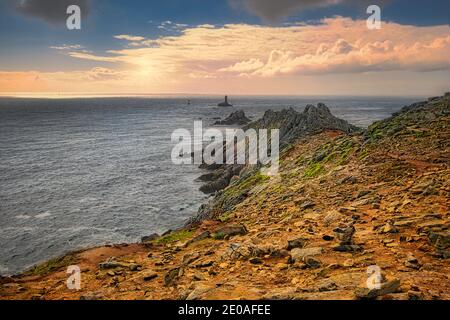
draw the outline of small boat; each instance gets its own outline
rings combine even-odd
[[[219,107],[231,107],[234,105],[231,105],[228,101],[228,96],[225,96],[225,101],[218,104]]]

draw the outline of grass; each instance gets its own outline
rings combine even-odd
[[[44,275],[57,270],[68,267],[68,266],[76,264],[77,260],[75,256],[73,255],[67,255],[65,256],[59,257],[51,259],[48,261],[32,268],[27,274],[34,275]]]
[[[314,164],[310,164],[306,169],[304,173],[304,177],[307,178],[312,178],[316,177],[323,172],[324,172],[325,169],[323,164],[319,163],[312,163]]]
[[[193,231],[183,230],[177,232],[171,233],[162,237],[158,239],[154,240],[154,243],[158,245],[163,245],[180,241],[184,241],[193,236]]]
[[[258,172],[250,176],[241,182],[235,185],[233,185],[226,189],[224,194],[226,198],[235,197],[237,197],[244,193],[248,191],[252,188],[256,186],[269,180],[270,180],[270,177],[262,174],[258,171]]]

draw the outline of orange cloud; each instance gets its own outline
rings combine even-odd
[[[49,86],[66,88],[70,82],[73,88],[82,89],[88,87],[110,91],[133,92],[160,92],[193,91],[199,93],[217,91],[222,87],[235,85],[239,90],[259,84],[265,93],[269,87],[279,93],[281,86],[292,88],[286,81],[299,83],[307,77],[309,81],[316,81],[316,87],[320,86],[322,79],[344,75],[349,83],[367,73],[404,72],[404,85],[413,78],[409,73],[426,72],[439,72],[435,85],[443,87],[442,72],[448,75],[450,71],[450,25],[428,27],[404,25],[385,21],[381,30],[367,30],[366,20],[353,20],[349,18],[337,17],[322,20],[319,24],[299,24],[279,27],[242,24],[230,24],[222,26],[203,25],[195,27],[187,27],[178,34],[154,39],[130,35],[120,35],[115,37],[127,42],[122,50],[111,50],[98,55],[83,51],[65,51],[72,58],[109,63],[108,69],[92,69],[83,71],[59,73],[38,73],[39,77]],[[0,79],[1,89],[14,87],[9,81]],[[401,73],[396,79],[402,81]],[[0,73],[0,78],[4,77],[4,73]],[[84,81],[83,85],[76,81]],[[25,83],[32,84],[28,79]]]

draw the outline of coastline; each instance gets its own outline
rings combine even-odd
[[[68,264],[81,263],[83,272],[93,274],[89,276],[93,283],[98,275],[98,282],[117,283],[123,282],[118,278],[129,273],[147,273],[156,268],[144,267],[150,259],[153,264],[161,262],[161,272],[152,271],[158,280],[165,274],[159,283],[155,294],[144,294],[142,298],[239,298],[244,293],[237,284],[232,290],[218,290],[206,284],[209,277],[214,278],[223,270],[234,268],[232,272],[239,272],[239,268],[246,264],[245,269],[250,271],[270,265],[270,269],[282,272],[304,270],[305,278],[317,276],[316,272],[333,273],[341,268],[357,268],[364,270],[367,251],[374,250],[385,263],[397,264],[387,258],[387,254],[380,250],[379,244],[372,243],[372,235],[367,230],[360,237],[367,237],[365,244],[371,244],[372,249],[363,249],[364,255],[359,256],[362,246],[358,243],[341,244],[341,251],[334,251],[336,247],[323,245],[337,240],[326,225],[334,225],[334,221],[352,223],[363,230],[367,224],[374,223],[381,207],[388,217],[374,229],[377,236],[394,235],[401,234],[414,240],[403,243],[397,238],[381,243],[381,248],[397,248],[402,245],[408,245],[408,249],[417,255],[420,248],[416,242],[423,246],[424,236],[419,234],[417,241],[409,231],[404,234],[399,229],[411,226],[417,227],[416,221],[410,222],[407,217],[400,220],[400,225],[396,226],[395,215],[404,208],[411,211],[411,200],[406,204],[398,199],[388,201],[388,205],[384,204],[385,200],[399,195],[391,194],[395,189],[401,195],[407,192],[400,187],[410,184],[407,180],[403,181],[401,175],[407,171],[407,179],[420,179],[430,176],[444,177],[449,167],[439,157],[445,158],[445,154],[437,156],[432,161],[420,160],[411,160],[412,153],[418,151],[408,144],[403,146],[403,154],[379,154],[380,157],[385,157],[386,163],[399,161],[408,168],[400,168],[401,172],[395,172],[395,162],[392,170],[376,172],[380,181],[374,180],[371,185],[375,189],[382,188],[382,194],[375,194],[364,188],[364,181],[351,182],[354,173],[363,172],[368,164],[359,164],[369,160],[381,163],[381,159],[371,159],[371,152],[380,152],[378,144],[397,142],[397,136],[411,136],[416,139],[438,139],[437,134],[446,134],[448,128],[444,127],[444,132],[437,133],[434,121],[426,122],[430,127],[423,131],[409,131],[410,119],[401,118],[406,114],[414,113],[433,114],[437,122],[448,119],[449,98],[448,94],[444,97],[430,98],[428,102],[413,104],[390,118],[373,124],[368,129],[354,135],[350,135],[339,130],[324,129],[301,136],[293,137],[284,150],[282,160],[284,178],[291,182],[300,177],[291,187],[286,189],[279,181],[271,181],[252,173],[232,182],[224,191],[219,191],[210,204],[200,208],[198,218],[194,222],[162,236],[154,237],[142,243],[106,246],[77,250],[33,268],[33,270],[10,277],[0,279],[2,285],[14,283],[34,285],[41,280],[50,281],[49,275],[53,274],[61,279]],[[305,297],[309,294],[317,298],[336,298],[340,295],[346,299],[354,299],[355,280],[335,278],[330,284],[323,281],[320,288],[315,288],[310,280],[298,279],[294,281],[295,277],[287,281],[291,285],[282,290],[276,288],[248,293],[247,298],[256,299],[263,297],[271,299],[278,297]],[[427,242],[434,246],[429,237],[434,228],[444,228],[436,234],[447,232],[448,214],[445,210],[445,193],[450,191],[444,181],[437,194],[428,188],[437,188],[431,185],[423,186],[419,195],[426,197],[440,197],[432,200],[441,205],[437,214],[419,222],[428,225],[419,228],[428,228]],[[9,286],[19,292],[11,295],[0,293],[0,298],[13,298],[21,296],[28,298],[60,298],[58,292],[39,294]],[[127,260],[118,264],[121,273],[116,274],[114,268],[102,270],[94,268],[111,257],[115,257],[111,261]],[[439,276],[432,281],[437,284],[441,276],[449,267],[427,256],[421,259],[433,264],[433,273],[437,272],[438,268],[442,268]],[[343,188],[360,188],[356,195],[340,199],[335,193],[336,187]],[[82,296],[86,298],[108,298],[112,293],[90,296],[86,293],[65,292],[62,296],[71,299]],[[193,270],[207,270],[203,272],[186,270],[194,279],[192,288],[191,282],[177,286],[178,279],[182,278],[186,269],[194,263]],[[238,253],[238,257],[223,258],[229,253],[228,240],[243,237],[239,247],[232,249],[231,255]],[[263,214],[268,230],[257,229],[259,212],[264,212],[267,208],[271,210]],[[412,286],[398,298],[409,297],[413,293],[417,295],[418,290]],[[302,283],[312,291],[287,290]],[[332,188],[332,184],[337,182],[327,174],[339,175],[341,184]],[[319,194],[338,199],[331,204],[316,195]],[[297,240],[297,244],[292,248],[285,248],[281,243]],[[268,198],[273,198],[274,203],[269,204],[257,194],[262,193]],[[197,252],[212,250],[218,245],[218,252],[202,255]],[[351,281],[350,289],[344,289],[339,281]],[[319,253],[304,255],[305,248],[314,249]],[[338,252],[345,252],[346,260],[339,258],[336,263]],[[401,186],[395,186],[396,175],[401,176]],[[320,261],[316,258],[329,251],[329,255]],[[152,280],[144,280],[152,275],[138,275],[146,283]],[[327,157],[318,156],[317,151],[326,151]],[[429,298],[430,294],[419,290],[422,297]],[[86,291],[91,293],[96,286],[92,284]],[[421,270],[413,266],[418,264],[410,261],[413,270]],[[311,157],[301,156],[305,149]],[[421,184],[414,182],[407,190]],[[389,185],[389,193],[384,192],[385,185]],[[216,260],[208,258],[217,254],[219,256]],[[331,162],[335,167],[329,171],[328,167]],[[421,202],[413,205],[423,209]],[[427,148],[426,142],[420,142],[422,147]],[[409,166],[413,166],[415,171],[410,173]],[[348,172],[347,176],[340,177],[342,172]],[[329,189],[323,188],[320,178]],[[303,241],[309,244],[304,246],[298,243]],[[126,292],[142,292],[137,289]],[[361,219],[366,223],[359,226]],[[445,139],[437,142],[445,144]],[[286,168],[290,168],[293,173],[289,173]],[[370,180],[370,175],[362,175]],[[364,207],[364,212],[360,211],[359,207]],[[405,219],[409,224],[401,224]],[[293,163],[300,167],[292,168]],[[427,135],[432,129],[433,135]],[[132,255],[137,259],[128,259]],[[223,288],[224,283],[216,288]],[[249,188],[241,188],[244,184]],[[345,246],[361,246],[359,248]],[[390,294],[398,294],[395,290]],[[292,250],[297,250],[293,256]],[[430,194],[423,195],[424,191]],[[393,205],[396,201],[401,203]],[[424,120],[417,118],[419,122]]]

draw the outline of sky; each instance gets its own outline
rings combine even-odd
[[[200,94],[269,95],[350,95],[373,96],[427,96],[438,95],[450,90],[450,1],[364,0],[152,0],[2,0],[0,7],[0,95],[40,94]],[[73,4],[79,5],[82,15],[81,30],[67,30],[67,7]],[[367,27],[368,5],[378,5],[381,9],[381,29],[372,30]]]

